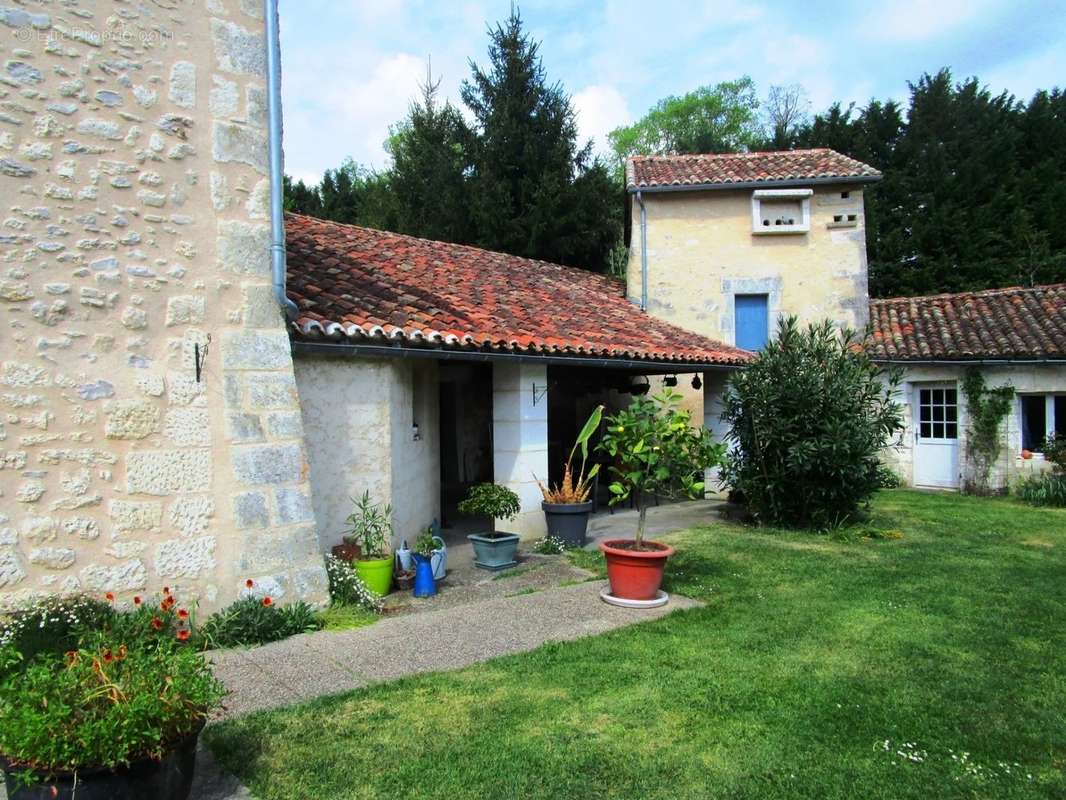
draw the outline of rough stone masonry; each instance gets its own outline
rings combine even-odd
[[[207,611],[236,598],[248,577],[280,599],[324,599],[326,584],[311,511],[308,471],[288,337],[270,288],[264,22],[258,0],[99,0],[0,0],[0,445],[0,611],[47,593],[116,591],[122,600],[167,586]]]

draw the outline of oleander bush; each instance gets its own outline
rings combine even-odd
[[[725,395],[723,418],[729,425],[728,439],[732,445],[722,475],[725,484],[743,496],[751,514],[762,524],[807,528],[836,528],[852,520],[884,480],[879,455],[902,426],[902,409],[893,396],[900,379],[898,371],[884,371],[867,356],[854,332],[838,330],[829,320],[801,328],[793,316],[779,322],[776,339],[759,352],[752,364],[733,375]]]

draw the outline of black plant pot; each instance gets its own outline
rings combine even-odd
[[[8,800],[109,800],[187,800],[190,794],[194,773],[197,742],[203,722],[194,732],[175,747],[161,760],[145,759],[115,770],[88,770],[77,774],[61,773],[53,777],[31,770],[36,781],[27,787],[16,781],[16,773],[25,771],[17,767],[11,768],[7,759],[0,755],[0,766],[4,771]]]
[[[545,514],[547,525],[548,535],[560,539],[573,547],[584,547],[587,541],[586,537],[588,521],[593,508],[593,501],[588,501],[583,503],[569,504],[555,504],[542,502],[542,508]]]

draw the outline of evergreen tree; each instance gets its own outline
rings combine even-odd
[[[405,120],[393,128],[387,147],[393,161],[390,173],[390,187],[393,193],[398,232],[444,241],[462,243],[471,241],[471,227],[466,173],[469,165],[468,153],[471,135],[459,111],[449,103],[440,104],[437,98],[439,84],[428,73],[420,101],[412,104]]]
[[[549,85],[537,44],[523,29],[519,12],[513,11],[507,20],[490,30],[489,64],[486,70],[471,62],[472,77],[461,86],[461,97],[474,116],[475,128],[471,141],[472,168],[469,197],[474,241],[480,246],[509,253],[602,270],[621,229],[621,202],[606,167],[591,157],[591,142],[578,147],[576,119],[569,98],[558,83]]]

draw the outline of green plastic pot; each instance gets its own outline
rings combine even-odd
[[[357,574],[370,591],[380,597],[387,595],[391,587],[393,572],[393,559],[391,555],[385,558],[373,559],[358,559],[354,561],[354,567]]]

